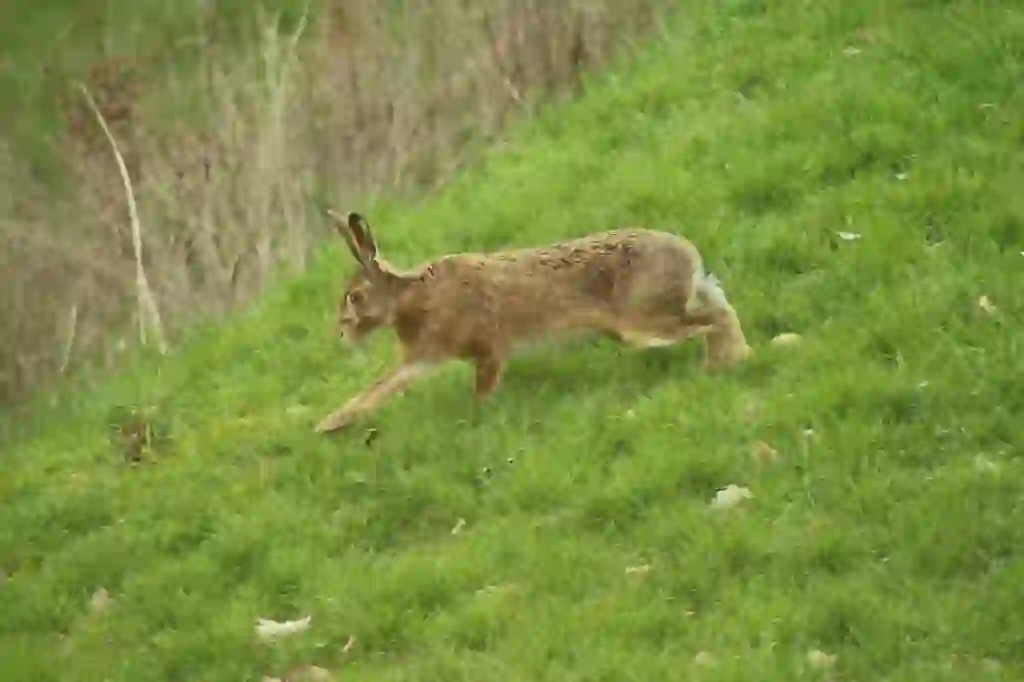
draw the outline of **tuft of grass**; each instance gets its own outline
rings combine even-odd
[[[542,243],[627,223],[666,228],[692,237],[725,284],[758,354],[732,374],[704,375],[696,369],[697,346],[640,353],[604,340],[540,346],[512,361],[502,388],[487,405],[473,405],[468,369],[454,365],[389,403],[369,421],[333,439],[313,434],[312,424],[394,361],[394,343],[383,334],[361,351],[341,350],[332,338],[334,297],[351,265],[341,245],[324,249],[307,272],[221,325],[204,327],[168,358],[140,357],[131,372],[57,395],[7,430],[0,490],[0,667],[11,680],[254,680],[315,663],[348,680],[593,680],[610,679],[1009,680],[1024,677],[1024,620],[1018,599],[1024,576],[1020,415],[1024,409],[1018,273],[1024,263],[1021,142],[1024,17],[1013,3],[859,2],[830,6],[819,3],[696,2],[633,62],[590,81],[578,102],[544,111],[483,163],[419,206],[386,204],[365,209],[390,260],[408,265],[442,251]],[[110,424],[154,424],[160,436],[144,457],[128,463]],[[256,616],[285,620],[312,614],[311,630],[271,645],[254,641]],[[710,509],[715,490],[731,483],[748,486],[755,496],[732,510]],[[803,334],[801,345],[776,349],[767,341],[781,330]],[[113,598],[103,613],[90,614],[90,596],[102,586]],[[779,452],[775,464],[750,456],[758,439]],[[811,649],[837,657],[829,670],[814,669]]]

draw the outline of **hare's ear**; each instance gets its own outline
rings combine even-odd
[[[368,253],[364,248],[351,227],[352,223],[351,216],[356,214],[351,214],[347,217],[343,217],[332,209],[327,209],[327,214],[332,220],[336,230],[345,242],[356,261],[365,269],[369,270],[373,268],[374,264],[375,248],[372,254]]]
[[[358,213],[350,212],[347,217],[348,226],[354,238],[359,249],[367,258],[367,262],[376,262],[377,251],[377,247],[368,223],[363,216]]]

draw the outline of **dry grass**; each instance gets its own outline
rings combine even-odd
[[[625,42],[648,33],[655,25],[664,0],[602,0],[585,4],[513,0],[488,5],[450,0],[385,8],[380,2],[319,0],[292,26],[284,26],[277,15],[261,14],[251,37],[229,47],[210,35],[192,36],[201,56],[198,68],[175,68],[171,58],[144,63],[112,58],[94,67],[86,84],[125,158],[145,230],[142,262],[160,315],[172,340],[193,321],[223,314],[257,295],[279,271],[302,272],[309,252],[327,230],[313,214],[319,201],[361,205],[434,188],[445,182],[511,121],[531,114],[542,102],[578,91],[584,72],[602,65]],[[138,340],[137,260],[122,178],[103,132],[78,91],[65,102],[66,134],[59,142],[73,192],[59,197],[31,179],[32,172],[0,139],[0,168],[5,174],[0,200],[0,400],[7,403],[47,383],[61,372],[94,363],[115,364],[120,351]]]

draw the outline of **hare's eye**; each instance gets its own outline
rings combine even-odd
[[[365,300],[365,295],[362,291],[356,290],[347,294],[347,301],[350,305],[355,306],[359,306],[363,304]]]

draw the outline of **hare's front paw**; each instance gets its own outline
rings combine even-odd
[[[316,427],[317,433],[325,433],[341,429],[349,425],[355,419],[355,413],[345,409],[341,409],[331,413],[324,418]]]

